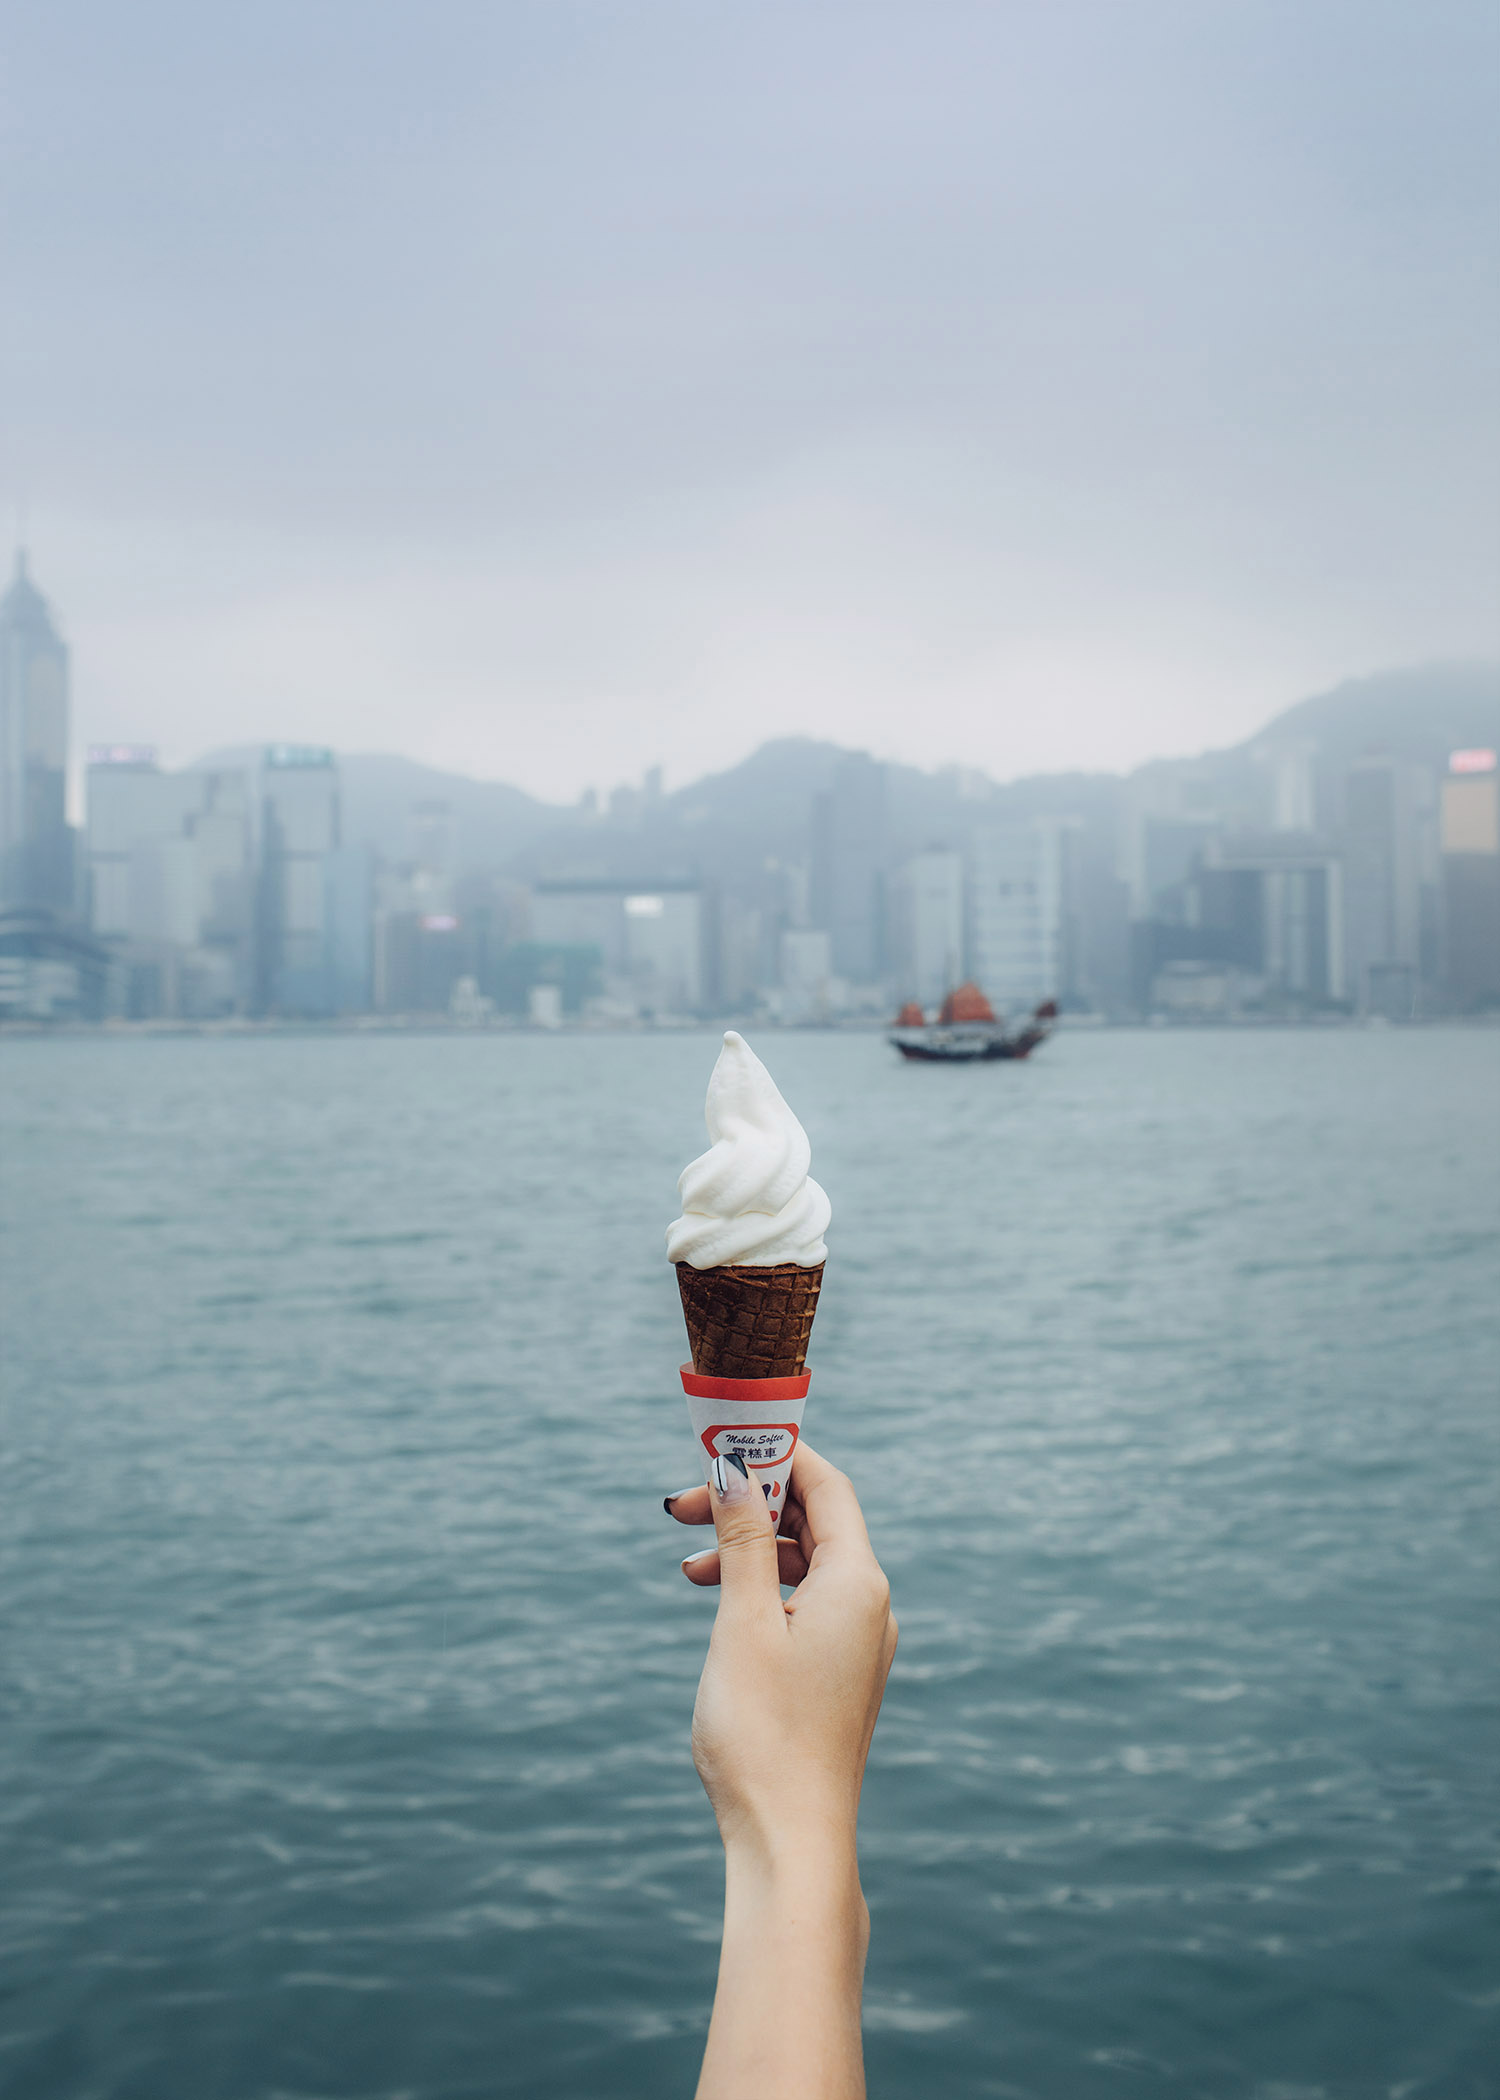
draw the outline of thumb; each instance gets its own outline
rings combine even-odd
[[[756,1611],[773,1602],[780,1617],[781,1605],[774,1521],[760,1486],[737,1454],[715,1456],[710,1467],[710,1500],[719,1549],[721,1597],[720,1611]]]

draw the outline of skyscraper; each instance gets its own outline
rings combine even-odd
[[[1389,1011],[1398,1017],[1414,1012],[1423,963],[1424,814],[1430,810],[1433,782],[1424,769],[1382,754],[1359,759],[1346,779],[1344,827],[1346,980],[1349,995],[1361,1011]]]
[[[1276,1006],[1322,1007],[1342,1001],[1344,992],[1343,866],[1338,856],[1312,835],[1281,829],[1269,833],[1233,835],[1214,840],[1194,871],[1188,890],[1189,924],[1224,939],[1219,958],[1262,980],[1262,996]]]
[[[532,896],[531,921],[534,941],[561,949],[596,950],[602,967],[604,998],[621,1012],[679,1015],[696,1012],[702,1005],[704,919],[701,886],[691,877],[638,881],[557,878],[536,883]]]
[[[963,977],[964,937],[964,892],[962,856],[952,849],[932,848],[913,856],[899,871],[892,886],[890,936],[898,994],[927,1006],[938,1005]]]
[[[339,980],[344,973],[367,984],[368,969],[339,970],[339,948],[353,959],[368,940],[368,905],[361,925],[360,883],[342,881],[339,779],[334,752],[322,747],[275,745],[265,751],[260,779],[260,864],[255,933],[254,1005],[264,1014],[331,1015],[345,1006]]]
[[[161,772],[151,746],[96,746],[90,748],[87,775],[87,898],[92,928],[111,948],[124,1012],[133,1019],[170,1014],[207,1017],[245,1005],[251,898],[251,803],[249,777],[243,770]]]
[[[1500,770],[1494,750],[1455,751],[1442,787],[1441,816],[1445,906],[1444,976],[1448,1000],[1462,1012],[1500,1005]]]
[[[856,984],[869,984],[880,978],[885,963],[884,896],[887,847],[887,783],[885,767],[861,752],[841,758],[830,789],[816,798],[813,811],[811,869],[811,908],[814,925],[830,935],[833,972]]]
[[[1064,988],[1065,852],[1066,824],[1056,819],[1041,818],[1026,822],[996,823],[976,828],[969,843],[968,930],[969,971],[998,1008],[1014,1010],[1057,995]]]
[[[0,908],[42,910],[69,915],[74,903],[73,838],[66,821],[66,774],[69,728],[68,652],[52,621],[48,605],[28,577],[25,554],[18,552],[14,580],[0,604]]]

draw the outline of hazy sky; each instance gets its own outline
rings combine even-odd
[[[671,785],[782,733],[807,730],[928,764],[961,760],[999,772],[1114,765],[1237,739],[1285,703],[1353,672],[1496,649],[1498,312],[1493,109],[1500,27],[1493,0],[859,0],[426,0],[261,0],[251,9],[180,0],[54,0],[8,11],[0,35],[0,504],[24,502],[34,569],[73,641],[78,738],[158,742],[173,761],[217,744],[286,736],[406,753],[567,797],[664,760]]]

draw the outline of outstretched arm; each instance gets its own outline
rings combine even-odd
[[[717,1461],[714,1485],[669,1498],[670,1512],[682,1523],[715,1523],[716,1545],[683,1563],[695,1585],[720,1585],[719,1609],[693,1718],[693,1755],[719,1822],[726,1853],[726,1912],[719,1981],[697,2100],[858,2100],[864,2092],[859,2010],[869,1925],[855,1858],[857,1810],[866,1757],[896,1643],[888,1586],[871,1548],[850,1481],[804,1444],[798,1444],[781,1540],[759,1487],[734,1461]],[[779,1584],[797,1585],[784,1604]]]

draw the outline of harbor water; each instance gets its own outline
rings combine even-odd
[[[0,2090],[21,2100],[595,2100],[691,2093],[716,1969],[721,1855],[688,1752],[688,1716],[714,1603],[677,1573],[692,1540],[660,1508],[696,1472],[676,1370],[685,1346],[662,1236],[700,1120],[714,1037],[486,1034],[12,1038],[0,1044],[0,1595]],[[1496,1786],[1500,1034],[1476,1030],[1063,1032],[1027,1066],[905,1067],[877,1036],[749,1032],[807,1126],[834,1211],[806,1434],[855,1477],[893,1587],[902,1640],[866,1788],[862,1854],[872,1918],[866,2053],[878,2100],[1492,2100],[1500,2090],[1500,1815]]]

